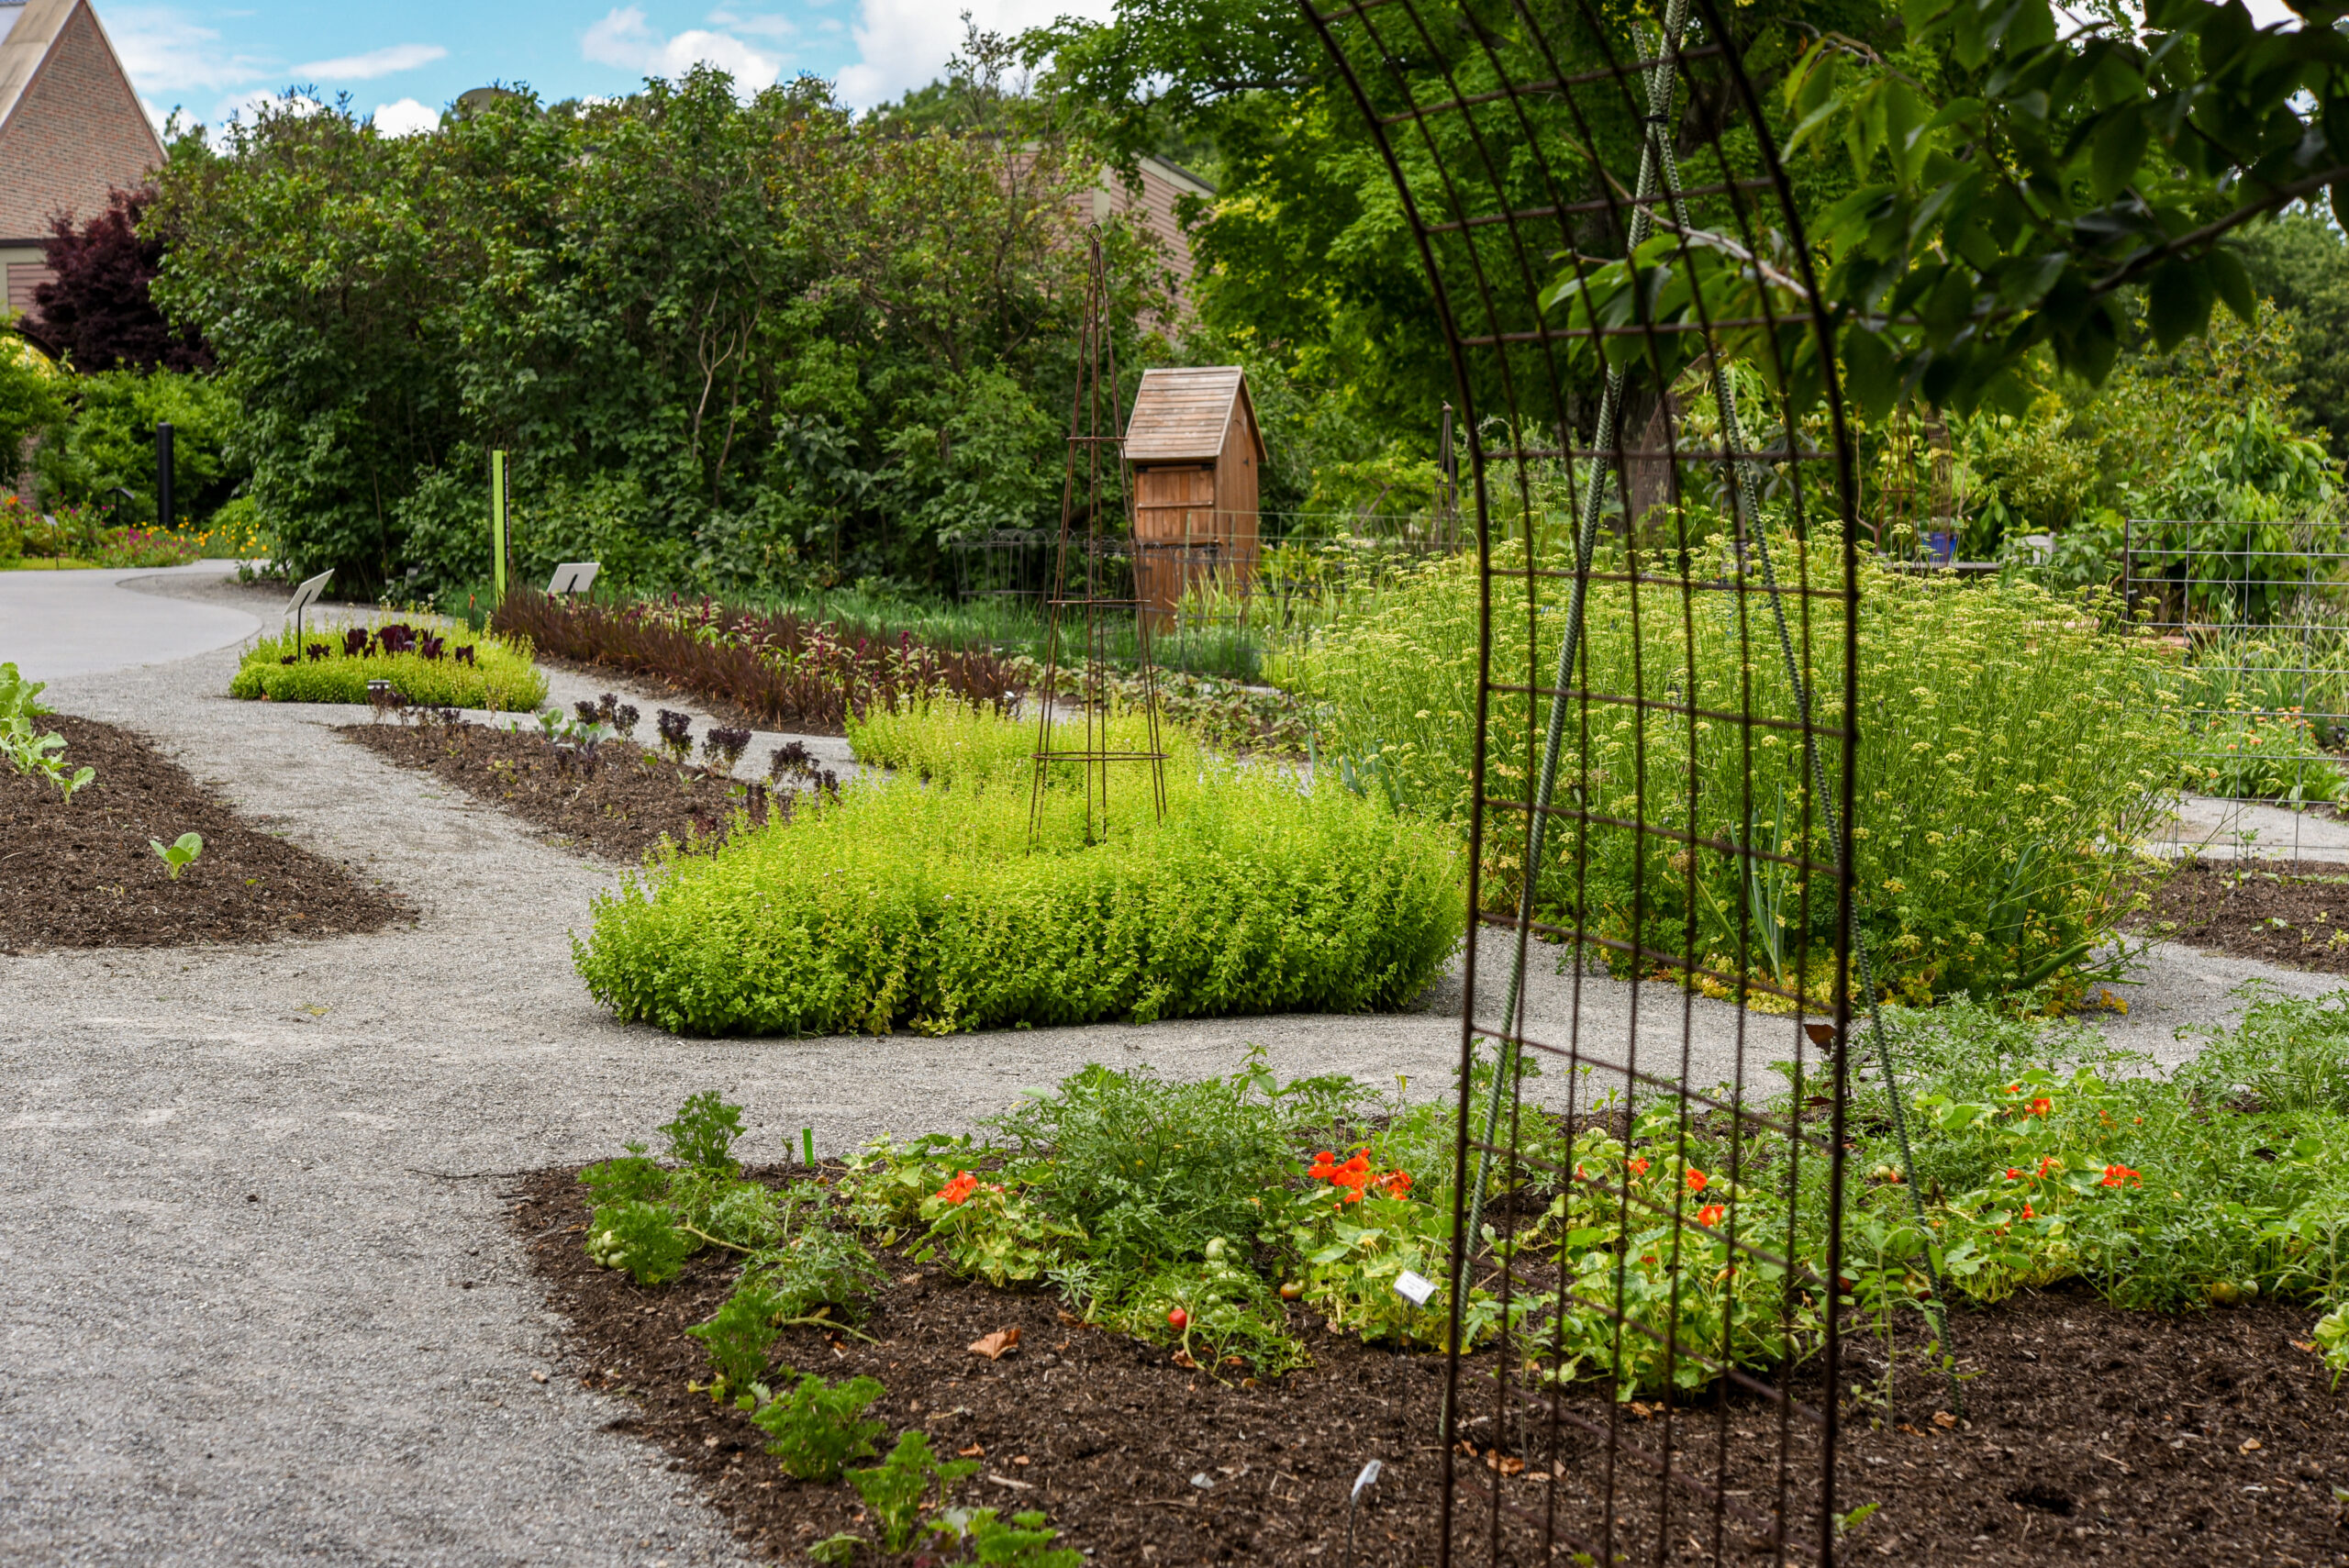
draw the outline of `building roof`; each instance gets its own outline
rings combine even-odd
[[[50,214],[61,209],[84,218],[105,207],[110,189],[133,187],[164,161],[164,150],[88,0],[0,0],[0,234],[21,238],[46,234]]]
[[[1212,461],[1220,455],[1236,406],[1250,409],[1248,426],[1258,462],[1264,460],[1263,441],[1246,390],[1243,370],[1239,366],[1153,368],[1143,373],[1126,431],[1124,454],[1131,462]]]

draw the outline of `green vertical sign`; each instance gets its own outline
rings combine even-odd
[[[507,506],[507,452],[500,449],[491,453],[491,515],[493,543],[495,601],[502,604],[507,590],[508,523]]]

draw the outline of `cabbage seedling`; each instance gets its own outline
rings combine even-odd
[[[170,846],[150,839],[150,847],[166,863],[171,880],[176,881],[183,871],[202,854],[205,843],[198,832],[189,831],[183,834]]]

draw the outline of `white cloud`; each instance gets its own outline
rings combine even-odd
[[[696,64],[709,64],[726,72],[734,78],[738,90],[748,95],[774,83],[782,62],[730,34],[694,28],[663,39],[652,34],[640,9],[629,6],[614,9],[587,29],[582,39],[583,57],[593,62],[623,68],[645,76],[681,77]]]
[[[334,81],[369,80],[410,70],[445,58],[449,51],[438,44],[408,44],[392,45],[359,54],[313,61],[296,66],[292,73],[296,79]]]
[[[386,136],[400,137],[434,131],[440,127],[440,113],[410,96],[380,106],[374,110],[372,118],[378,131]]]
[[[139,91],[153,94],[189,90],[218,91],[236,87],[270,72],[270,61],[225,50],[217,31],[191,20],[184,13],[170,7],[128,7],[107,13],[105,26],[127,72]]]
[[[1113,14],[1112,0],[862,0],[859,19],[852,33],[861,58],[840,72],[838,85],[841,100],[862,109],[893,98],[940,77],[947,59],[956,51],[966,35],[960,15],[966,9],[980,30],[1011,35],[1066,14],[1108,21]]]
[[[782,41],[795,39],[799,33],[799,26],[786,17],[759,14],[744,15],[722,6],[709,13],[708,20],[713,26],[726,28],[729,31]]]

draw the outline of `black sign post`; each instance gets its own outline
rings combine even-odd
[[[174,517],[173,486],[173,426],[168,422],[159,422],[155,428],[156,495],[157,527],[159,530],[167,530],[173,527]]]

